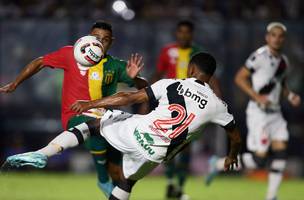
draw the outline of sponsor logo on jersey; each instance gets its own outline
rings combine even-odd
[[[106,71],[105,74],[105,79],[104,77],[105,84],[110,84],[113,80],[114,75],[114,71]]]
[[[150,133],[141,133],[136,129],[135,128],[134,135],[136,140],[139,145],[151,156],[155,154],[155,151],[150,147],[152,146],[149,146],[154,144],[154,140],[153,139],[149,134]]]
[[[189,98],[198,103],[198,107],[201,109],[204,109],[208,101],[203,98],[203,96],[198,93],[196,93],[192,91],[188,88],[185,89],[183,85],[181,84],[180,84],[177,89],[178,90],[178,94],[181,95],[185,96],[185,97]]]

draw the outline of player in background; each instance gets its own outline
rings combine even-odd
[[[200,127],[210,122],[218,124],[225,128],[230,139],[230,151],[223,166],[226,170],[233,169],[234,165],[237,165],[237,155],[239,151],[241,143],[240,133],[236,127],[233,116],[228,111],[227,104],[217,97],[209,86],[208,83],[216,68],[216,61],[210,54],[204,53],[199,53],[192,57],[189,66],[187,79],[163,79],[144,89],[134,92],[121,92],[112,96],[106,97],[100,100],[90,101],[79,101],[74,103],[70,109],[80,113],[92,108],[108,108],[150,101],[159,101],[158,105],[153,111],[146,115],[134,115],[117,110],[109,110],[103,115],[101,119],[97,119],[81,124],[62,133],[53,140],[45,147],[35,152],[31,152],[12,156],[7,159],[7,163],[13,166],[19,167],[25,165],[30,165],[42,168],[46,165],[48,157],[52,156],[65,149],[79,145],[81,143],[89,137],[96,134],[100,134],[114,147],[123,153],[123,171],[125,179],[120,182],[114,189],[109,199],[112,200],[125,200],[129,199],[132,188],[136,182],[148,174],[157,166],[161,163],[171,159],[201,133]]]
[[[153,83],[163,78],[174,78],[183,79],[187,77],[188,64],[192,56],[197,53],[202,49],[193,43],[193,37],[195,28],[193,22],[185,20],[178,22],[175,34],[176,42],[169,44],[162,48],[161,52],[158,59],[157,65],[157,69],[155,73],[152,77],[151,83]],[[191,148],[189,147],[183,151],[173,160],[165,164],[166,171],[165,172],[168,181],[166,195],[167,198],[177,198],[183,200],[189,199],[188,195],[184,194],[183,190],[186,180],[189,169],[189,167],[191,156]],[[212,78],[210,82],[212,87],[216,94],[220,96],[219,82],[216,78]],[[175,179],[177,177],[177,184],[176,186]],[[156,105],[152,105],[153,108]]]
[[[235,77],[235,82],[238,87],[247,94],[250,98],[246,111],[248,132],[247,139],[247,148],[251,153],[245,153],[240,157],[244,168],[253,169],[265,167],[267,162],[270,163],[268,181],[268,188],[266,196],[266,200],[276,200],[278,189],[282,180],[282,175],[286,165],[287,153],[287,146],[289,135],[287,128],[287,124],[281,113],[280,103],[281,97],[286,98],[291,105],[295,107],[299,106],[301,101],[300,97],[287,88],[286,75],[286,70],[289,65],[287,57],[281,52],[287,31],[286,27],[282,23],[276,22],[272,22],[267,26],[266,41],[267,45],[261,47],[251,54],[244,66],[240,68]],[[215,159],[211,162],[210,171],[207,178],[207,184],[209,184],[218,171],[224,169],[220,166],[224,159]]]
[[[86,121],[96,118],[100,118],[102,111],[97,109],[90,110],[80,115],[68,108],[77,100],[93,100],[102,98],[116,93],[118,82],[127,83],[131,87],[135,86],[140,89],[147,86],[147,82],[143,79],[137,76],[143,66],[142,57],[138,55],[132,55],[128,62],[113,57],[107,53],[114,39],[112,32],[112,28],[111,24],[102,21],[98,21],[93,24],[90,31],[90,35],[96,36],[103,44],[105,57],[99,63],[92,67],[86,69],[77,64],[73,55],[73,46],[65,46],[56,51],[45,55],[34,60],[27,65],[17,77],[14,81],[5,86],[0,88],[0,92],[5,93],[13,92],[22,82],[37,73],[42,69],[46,67],[56,68],[64,70],[64,77],[62,89],[62,104],[61,113],[62,125],[65,130]],[[115,150],[108,150],[109,146],[105,139],[100,136],[95,136],[87,140],[85,145],[92,155],[98,176],[98,187],[108,196],[113,188],[113,184],[108,174],[108,170],[113,180],[118,181],[121,176],[121,169],[120,165],[121,159],[121,154]]]

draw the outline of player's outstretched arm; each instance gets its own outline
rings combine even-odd
[[[252,99],[261,105],[266,106],[270,103],[266,96],[264,95],[260,95],[254,91],[250,83],[249,79],[250,75],[250,71],[244,66],[242,67],[241,67],[235,76],[235,79],[234,79],[237,86],[244,92]]]
[[[226,159],[225,158],[224,169],[225,171],[232,170],[233,170],[235,164],[237,168],[238,166],[238,161],[237,156],[240,151],[241,147],[241,138],[240,133],[237,127],[233,124],[233,125],[225,127],[225,129],[228,134],[228,135],[230,142],[230,150],[228,155]]]
[[[43,64],[42,57],[39,57],[32,61],[28,64],[25,67],[21,72],[16,78],[15,80],[8,84],[2,87],[0,87],[0,92],[7,93],[13,92],[23,81],[29,78],[38,72],[43,68]]]
[[[121,92],[117,93],[114,95],[102,98],[102,99],[91,101],[77,101],[69,108],[74,111],[80,114],[81,113],[90,109],[95,108],[107,108],[123,106],[132,104],[139,103],[147,102],[149,99],[145,89],[141,89],[141,90],[134,92]]]

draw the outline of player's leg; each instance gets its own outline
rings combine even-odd
[[[89,151],[92,156],[96,171],[98,180],[97,183],[98,186],[105,195],[106,197],[110,197],[109,196],[112,191],[114,187],[113,183],[108,173],[107,168],[107,152],[108,144],[104,138],[103,139],[101,135],[97,135],[91,137],[86,141],[85,146]]]
[[[283,174],[284,171],[286,166],[287,152],[286,153],[287,146],[286,142],[282,141],[273,141],[272,144],[272,153],[270,166],[269,170],[268,181],[268,186],[266,198],[268,200],[275,200],[277,196],[278,190],[282,180]]]
[[[108,159],[107,168],[108,172],[110,175],[112,179],[114,185],[117,185],[119,181],[123,179],[123,174],[121,165],[122,160],[122,156],[121,152],[120,152],[116,149],[109,145],[107,153],[107,161]]]
[[[30,165],[36,167],[42,168],[46,166],[47,162],[47,158],[57,154],[66,149],[71,148],[77,146],[81,144],[91,135],[89,125],[85,123],[80,124],[68,130],[63,132],[54,139],[45,147],[34,152],[31,152],[20,154],[15,155],[8,157],[6,161],[12,166],[17,167],[21,167],[25,165]],[[99,120],[95,120],[94,123],[99,124]]]
[[[165,173],[167,180],[166,198],[172,198],[176,197],[176,188],[175,184],[174,177],[176,173],[175,164],[175,159],[173,159],[169,161],[165,164]]]
[[[158,166],[159,163],[156,163],[146,159],[142,154],[135,149],[132,150],[128,152],[127,153],[126,151],[123,157],[123,173],[124,177],[113,190],[111,195],[109,199],[112,200],[128,200],[130,196],[133,187],[136,182],[141,179],[147,175],[154,169]]]
[[[177,198],[185,200],[185,199],[189,199],[188,195],[184,194],[184,187],[189,171],[189,167],[191,156],[191,149],[189,144],[183,151],[182,150],[178,156],[178,158],[176,164],[176,168],[178,181],[177,192]]]
[[[89,151],[92,156],[95,167],[97,174],[98,179],[97,184],[98,186],[104,194],[108,197],[114,187],[107,170],[107,150],[108,146],[109,146],[107,142],[99,133],[99,132],[100,131],[95,128],[91,129],[93,130],[98,133],[97,133],[92,136],[86,141],[84,145]],[[78,116],[76,116],[70,119],[68,124],[68,128],[75,126],[81,123],[86,122],[90,123],[90,121],[96,119],[94,118],[82,115]],[[99,129],[99,125],[97,128]]]
[[[274,116],[273,122],[271,123],[272,135],[272,142],[271,147],[272,151],[271,160],[269,171],[268,182],[268,188],[267,192],[266,197],[267,200],[273,200],[277,198],[277,196],[278,190],[282,180],[284,169],[285,171],[287,156],[287,151],[286,153],[288,137],[287,124],[285,120],[283,118],[281,114],[277,114],[277,116]]]

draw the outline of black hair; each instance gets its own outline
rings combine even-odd
[[[191,32],[193,32],[195,28],[194,24],[190,21],[188,20],[182,20],[184,21],[179,21],[177,25],[177,29],[181,27],[181,26],[185,26],[189,28]]]
[[[102,21],[97,21],[92,25],[91,30],[91,31],[95,28],[97,28],[109,31],[112,33],[112,25],[109,23]]]
[[[216,62],[215,58],[211,55],[207,53],[201,52],[199,52],[192,57],[190,61],[190,64],[192,64],[196,65],[199,69],[201,71],[208,75],[212,76],[214,73],[216,69]]]

